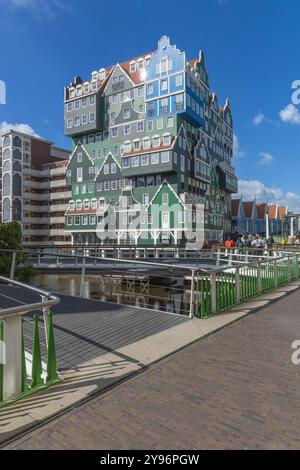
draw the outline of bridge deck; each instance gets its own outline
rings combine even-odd
[[[132,307],[96,300],[92,300],[58,294],[62,302],[52,308],[55,314],[54,319],[55,336],[58,365],[60,369],[73,368],[82,363],[167,329],[190,320],[186,317],[142,308]],[[41,301],[39,296],[22,288],[12,287],[0,283],[0,309],[21,305]],[[32,345],[32,316],[28,314],[25,318],[24,329],[25,347],[31,351]],[[43,358],[46,358],[45,340],[43,323],[40,322],[40,333]]]
[[[97,397],[14,442],[8,447],[22,449],[152,449],[201,449],[205,448],[258,449],[298,449],[300,444],[300,415],[299,411],[300,393],[299,379],[300,367],[291,364],[292,341],[300,338],[300,289],[288,296],[239,321],[174,355],[133,379],[124,383],[104,396]]]

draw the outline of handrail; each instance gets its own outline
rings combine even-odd
[[[23,305],[0,310],[0,319],[7,318],[5,317],[16,315],[24,315],[29,312],[40,309],[45,309],[57,304],[61,301],[59,298],[52,294],[43,290],[28,285],[24,283],[12,280],[2,276],[0,276],[0,281],[4,281],[10,284],[24,288],[32,291],[48,299],[43,301],[30,304]]]

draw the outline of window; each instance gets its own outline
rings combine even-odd
[[[143,194],[143,203],[144,205],[148,205],[149,203],[149,194],[147,193],[145,194]]]
[[[103,182],[97,182],[97,186],[95,187],[97,187],[97,191],[103,191]]]
[[[182,86],[183,82],[183,78],[181,73],[180,75],[176,75],[175,82],[176,87]]]
[[[75,186],[74,193],[76,195],[80,194],[79,193],[79,187],[77,186]]]
[[[88,225],[88,216],[83,216],[82,219],[82,225]]]
[[[89,218],[89,224],[91,225],[95,225],[96,223],[96,216],[94,215],[90,215]]]
[[[169,204],[169,194],[167,193],[163,193],[162,196],[162,204]]]
[[[147,113],[148,117],[153,117],[154,115],[154,102],[152,101],[148,103],[147,106]]]
[[[152,143],[154,148],[156,148],[160,146],[160,137],[158,136],[156,136],[152,138]]]
[[[111,163],[111,172],[112,174],[116,173],[116,163],[112,162],[114,163]]]
[[[90,105],[94,105],[96,101],[96,96],[95,95],[91,95],[90,98]]]
[[[69,89],[69,94],[70,98],[74,98],[75,96],[75,90],[73,89]]]
[[[145,105],[141,104],[139,106],[139,112],[142,113],[144,112],[144,106]]]
[[[162,79],[161,82],[161,91],[164,91],[168,89],[168,83],[167,79]]]
[[[145,185],[145,178],[143,177],[138,177],[137,180],[137,187],[144,187]]]
[[[90,88],[88,83],[84,85],[84,93],[88,93],[89,92],[89,88]]]
[[[73,217],[72,216],[68,216],[67,219],[67,225],[73,225]]]
[[[129,107],[125,107],[123,110],[123,118],[126,119],[130,118],[130,109]]]
[[[167,127],[173,127],[174,120],[173,117],[168,117],[167,120]]]
[[[147,86],[147,93],[149,94],[153,94],[153,83],[148,83]]]
[[[114,121],[116,117],[116,113],[114,112],[113,111],[110,115],[110,121]]]
[[[78,163],[82,163],[83,156],[82,152],[78,152],[77,155],[77,161]]]
[[[176,110],[179,111],[177,110],[182,110],[183,108],[183,94],[179,94],[175,96],[175,100]],[[187,96],[189,96],[188,94]]]
[[[72,174],[71,170],[67,170],[66,174],[67,178],[71,178]]]
[[[88,139],[88,143],[94,143],[95,139],[95,135],[93,134],[89,134]]]
[[[118,100],[118,94],[113,94],[112,97],[112,102],[113,104],[117,104]]]
[[[170,145],[170,139],[171,141],[170,135],[163,135],[163,145],[165,146]]]
[[[135,72],[136,70],[136,63],[134,62],[133,61],[130,65],[130,72]]]
[[[182,211],[178,213],[178,222],[182,224],[185,223],[185,213]]]
[[[74,201],[71,201],[69,204],[69,208],[72,212],[75,208],[75,204]]]
[[[87,190],[86,192],[86,186],[87,185],[83,184],[81,189],[81,193],[84,194],[86,194]]]
[[[102,158],[103,154],[103,152],[101,148],[97,150],[97,154],[98,158]]]
[[[145,154],[141,156],[141,165],[144,166],[149,164],[149,155],[147,154]]]
[[[111,183],[111,190],[115,190],[118,189],[118,184],[117,180],[112,180]]]
[[[73,118],[69,118],[67,121],[67,129],[69,129],[73,127]]]
[[[127,142],[125,142],[124,145],[124,152],[126,153],[131,151],[131,142],[129,141]]]
[[[169,161],[169,152],[162,152],[161,155],[161,162],[164,163],[168,163]]]
[[[82,167],[78,168],[77,169],[77,182],[82,182],[83,178],[83,174]]]
[[[90,167],[89,168],[89,175],[93,175],[94,173],[94,167],[92,166]]]
[[[157,120],[157,128],[158,130],[163,129],[163,118],[161,118]]]
[[[143,132],[144,130],[144,122],[138,122],[137,125],[137,132]]]
[[[80,225],[80,217],[79,216],[75,216],[74,220],[74,224],[76,225]]]
[[[74,118],[74,126],[76,127],[80,126],[80,116],[79,118],[78,116]]]
[[[139,86],[141,87],[138,87],[138,97],[142,97],[143,95],[143,86]]]
[[[96,118],[95,117],[95,113],[93,112],[89,114],[89,122],[91,123],[95,122]]]
[[[153,129],[153,121],[151,120],[152,121],[147,121],[147,131],[152,131]]]
[[[81,106],[82,108],[87,107],[87,98],[82,98],[81,102]]]
[[[147,186],[154,186],[155,184],[155,179],[153,175],[149,175],[151,176],[147,176]]]
[[[168,68],[168,58],[165,58],[160,60],[160,73],[162,73],[167,72]]]
[[[83,208],[85,209],[89,209],[90,207],[90,202],[87,198],[86,200],[84,200],[83,204]]]
[[[152,154],[151,155],[151,164],[158,164],[159,162],[159,155],[158,153],[154,153]]]
[[[141,70],[144,66],[144,61],[142,58],[140,61],[139,59],[137,63],[138,69],[139,70]]]
[[[139,156],[136,156],[132,157],[132,167],[136,167],[139,166]]]
[[[110,181],[104,181],[104,190],[110,190]]]
[[[104,164],[104,174],[107,174],[105,175],[109,174],[109,164]]]
[[[168,98],[164,98],[160,100],[160,113],[163,114],[168,112]]]
[[[118,135],[118,128],[116,127],[112,128],[111,129],[111,134],[113,138],[117,137]]]
[[[148,214],[148,224],[153,224],[153,215],[152,214]]]
[[[125,125],[124,128],[124,135],[129,135],[131,132],[131,125],[129,124],[127,125]]]
[[[79,200],[77,201],[76,202],[76,209],[78,210],[82,210],[82,202],[83,201]]]
[[[185,168],[185,156],[183,155],[181,155],[181,172],[183,172],[184,174]]]
[[[122,161],[123,163],[123,168],[129,168],[129,159],[128,157],[124,157]]]
[[[68,104],[67,102],[67,112],[69,112],[73,111],[73,102],[69,102]]]
[[[144,138],[143,141],[143,145],[144,149],[149,149],[150,147],[150,139],[148,138]]]
[[[135,140],[134,143],[134,150],[136,151],[140,150],[140,140]]]
[[[97,200],[95,199],[91,201],[91,208],[93,209],[97,209]]]
[[[80,109],[80,100],[76,100],[74,103],[74,109],[76,110]]]

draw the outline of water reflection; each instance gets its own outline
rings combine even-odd
[[[180,287],[175,288],[170,285],[155,285],[153,281],[147,286],[138,283],[129,287],[127,283],[117,282],[112,278],[108,279],[104,282],[101,277],[94,275],[87,275],[84,282],[83,296],[86,298],[114,302],[120,304],[129,305],[174,313],[187,315],[189,314],[190,292],[184,288],[183,282]],[[38,287],[53,292],[75,296],[80,296],[80,275],[72,274],[61,274],[57,275],[51,274],[40,274],[33,277],[33,284]]]

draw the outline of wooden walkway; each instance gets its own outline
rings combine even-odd
[[[263,449],[297,449],[300,445],[300,367],[291,363],[291,343],[300,337],[300,289],[254,314],[250,315],[164,360],[137,377],[131,379],[104,395],[95,398],[21,438],[7,447],[11,449],[179,449]]]

